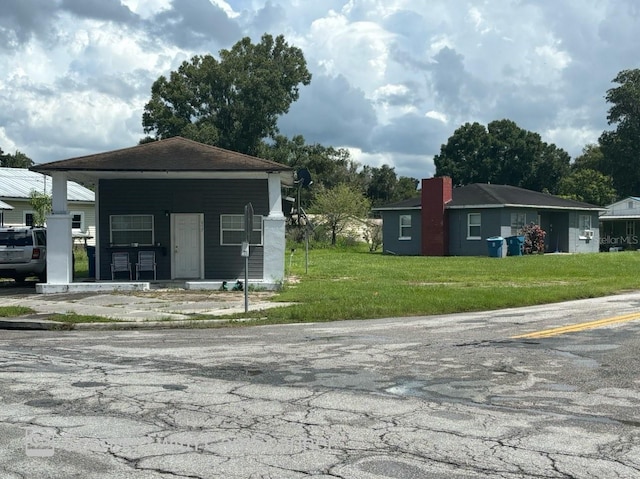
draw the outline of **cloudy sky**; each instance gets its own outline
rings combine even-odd
[[[283,34],[289,43],[302,49],[313,77],[310,85],[301,89],[300,99],[280,121],[280,131],[288,136],[302,134],[308,142],[349,149],[356,161],[373,166],[392,165],[398,175],[425,178],[434,175],[433,157],[458,126],[475,120],[483,124],[506,118],[577,156],[586,144],[594,142],[607,126],[605,95],[618,71],[640,67],[640,2],[634,0],[154,0],[0,0],[0,146],[6,153],[20,150],[39,163],[136,145],[143,136],[141,116],[153,82],[196,54],[217,54],[248,35],[257,43],[263,33]]]

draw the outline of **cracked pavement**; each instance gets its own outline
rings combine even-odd
[[[220,478],[284,479],[306,478],[586,478],[640,478],[640,335],[640,320],[544,339],[510,339],[517,334],[638,311],[640,293],[527,308],[443,316],[203,330],[111,331],[0,331],[0,477],[11,479],[40,477],[125,478]]]

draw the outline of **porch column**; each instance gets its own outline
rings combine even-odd
[[[285,247],[286,249],[285,228],[285,219],[282,208],[281,181],[279,173],[268,173],[268,180],[269,202],[269,215],[263,219],[263,245],[264,249],[263,268],[263,280],[277,283],[281,283],[284,279]]]
[[[63,172],[57,172],[52,174],[53,183],[52,188],[52,213],[47,216],[47,284],[70,284],[73,280],[72,245],[72,216],[68,213],[67,198],[67,175]]]

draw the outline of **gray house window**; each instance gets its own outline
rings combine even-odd
[[[221,245],[242,245],[244,237],[244,215],[220,215],[220,226],[221,230],[220,235],[221,241]],[[251,240],[249,244],[261,246],[263,243],[262,215],[254,215],[253,224],[253,230],[251,234]]]
[[[467,239],[481,239],[481,213],[468,213],[467,232]]]
[[[130,245],[136,243],[140,245],[154,245],[154,226],[153,215],[110,215],[110,243],[113,245]]]
[[[411,240],[411,215],[400,215],[399,220],[399,240]]]
[[[583,231],[586,230],[590,230],[591,228],[591,215],[580,215],[579,218],[579,229]]]
[[[511,235],[516,235],[520,234],[525,224],[526,218],[525,213],[511,213]]]

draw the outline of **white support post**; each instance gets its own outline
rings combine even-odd
[[[268,173],[268,179],[269,201],[269,215],[263,219],[263,245],[264,249],[263,268],[263,281],[268,282],[281,283],[284,279],[285,250],[286,246],[285,231],[285,218],[282,209],[281,181],[279,173]]]
[[[72,218],[67,209],[67,175],[62,172],[57,172],[52,175],[53,182],[52,189],[52,214],[47,216],[47,284],[69,284],[73,282],[72,237]]]

